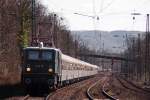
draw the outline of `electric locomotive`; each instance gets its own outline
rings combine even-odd
[[[59,49],[54,48],[44,47],[42,45],[39,47],[28,47],[23,50],[23,58],[22,77],[22,82],[26,89],[31,93],[36,91],[36,89],[41,90],[41,89],[45,91],[49,89],[50,88],[55,89],[60,86],[68,84],[79,81],[86,78],[94,75],[97,74],[98,70],[98,66],[94,65],[88,63],[63,54]]]
[[[57,74],[60,73],[60,60],[59,62],[60,56],[60,50],[52,48],[42,47],[28,47],[23,50],[23,59],[22,76],[22,82],[26,89],[29,91],[31,90],[31,91],[39,88],[42,89],[49,89],[47,88],[52,87],[55,88],[59,83],[60,77],[61,76]]]

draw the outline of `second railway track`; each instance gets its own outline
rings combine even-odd
[[[143,94],[147,93],[145,94],[150,94],[150,91],[145,90],[139,87],[134,84],[123,78],[117,77],[117,80],[121,83],[124,88],[125,86],[125,88],[135,92],[138,92],[142,94],[143,92]]]
[[[108,77],[104,77],[99,80],[95,83],[90,86],[87,90],[87,95],[89,99],[90,100],[101,99],[99,100],[108,99],[108,100],[111,99],[116,100],[118,99],[113,99],[115,98],[107,94],[107,91],[106,93],[104,87],[105,89],[105,85],[108,81],[110,77],[106,76]]]
[[[150,100],[150,95],[149,97],[150,93],[148,91],[144,91],[144,90],[132,84],[126,80],[124,80],[124,78],[114,76],[112,81],[106,92],[108,95],[112,96],[121,100]],[[111,98],[114,100],[116,99]]]

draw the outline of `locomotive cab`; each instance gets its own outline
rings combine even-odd
[[[61,66],[60,61],[60,51],[53,48],[39,47],[28,47],[24,49],[23,56],[23,60],[22,77],[22,81],[25,86],[25,87],[29,88],[36,87],[36,88],[40,86],[40,87],[44,88],[52,87],[56,86],[59,82],[61,74],[60,69]]]

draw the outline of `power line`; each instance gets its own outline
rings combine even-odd
[[[93,13],[95,17],[96,15],[96,10],[95,7],[96,9],[95,4],[95,0],[91,0],[93,1]]]
[[[96,16],[92,16],[79,13],[72,13],[74,14],[84,16],[89,17],[94,19],[95,17]]]
[[[111,6],[115,1],[116,0],[110,0],[112,1],[105,6],[105,7],[100,9],[99,13],[103,12],[105,10]],[[102,3],[104,3],[103,1]]]
[[[100,12],[101,14],[103,10],[103,6],[104,0],[101,0]]]
[[[141,4],[135,8],[139,8],[141,9],[146,6],[144,5],[147,4],[150,2],[150,0],[147,0],[143,1],[143,3],[139,3]]]

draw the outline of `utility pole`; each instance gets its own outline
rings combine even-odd
[[[150,50],[149,48],[150,44],[149,46],[150,42],[150,38],[149,27],[149,14],[147,14],[147,22],[146,26],[147,40],[147,64],[148,70],[147,68],[148,72],[148,81],[150,81],[150,67],[149,69],[150,66],[149,65],[150,56],[149,52],[150,54],[149,50]]]
[[[74,45],[75,49],[75,58],[79,58],[77,57],[78,53],[78,46],[76,38],[75,41]]]
[[[104,59],[103,57],[101,61],[102,65],[102,69],[104,70]],[[104,42],[103,40],[102,51],[103,56],[104,54]]]
[[[31,46],[35,46],[33,45],[36,44],[38,41],[38,35],[36,33],[36,19],[35,6],[36,8],[35,0],[32,0],[32,35],[31,42]]]
[[[148,79],[150,83],[150,67],[149,69],[150,65],[149,67],[150,54],[149,49],[150,51],[150,38],[149,25],[149,14],[147,14],[147,31],[148,39],[147,37],[148,41],[147,39],[148,45],[147,49],[148,47],[148,53],[147,51],[148,55],[148,60],[147,58],[148,66]]]
[[[113,77],[114,69],[113,67],[114,63],[114,59],[112,57],[111,61],[111,65],[112,75]]]
[[[140,34],[138,34],[138,49],[137,62],[138,62],[137,65],[137,80],[141,80],[142,69],[141,60],[142,60],[141,57],[141,45]]]
[[[2,23],[3,11],[3,7],[4,3],[3,2],[5,1],[1,0],[0,3],[0,49],[2,49],[2,44],[3,46],[2,42],[3,43],[2,37],[3,39],[3,32]],[[1,54],[1,53],[0,52],[0,54]]]
[[[133,66],[131,66],[131,70],[132,76],[131,74],[132,78],[131,79],[137,78],[136,77],[136,70],[137,70],[135,62],[133,62]],[[132,50],[130,51],[134,51],[132,53],[132,58],[130,59],[135,59],[135,53],[136,55],[135,51],[136,52],[135,39],[134,37],[133,39],[132,43],[133,41],[132,46]]]
[[[57,25],[56,21],[56,17],[57,17],[55,13],[53,16],[53,33],[55,37],[54,36],[55,46],[57,49],[58,45],[58,35],[56,29],[56,23]]]
[[[145,43],[146,41],[145,46],[145,82],[149,81],[147,79],[147,69],[149,71],[148,65],[149,55],[149,14],[147,14],[146,25],[146,32]],[[149,72],[149,74],[150,74],[150,73]]]
[[[130,77],[130,66],[128,61],[124,63],[127,63],[125,64],[126,68],[124,70],[127,70],[123,72],[127,72],[126,73],[129,79]],[[128,48],[126,49],[128,49],[127,54],[128,55],[125,55],[128,60],[129,58],[129,50],[130,52],[129,42],[127,34],[126,35],[126,40],[127,46]]]
[[[67,54],[70,55],[70,42],[69,37],[69,33],[67,33]]]

